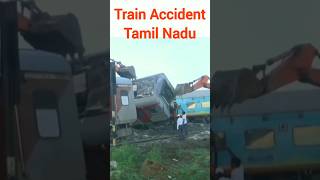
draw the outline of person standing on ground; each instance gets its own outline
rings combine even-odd
[[[179,139],[181,140],[184,139],[183,128],[183,119],[181,115],[178,115],[177,124],[177,130],[179,135]]]
[[[173,131],[175,131],[176,127],[176,117],[177,119],[176,108],[175,110],[174,105],[170,106],[170,109],[171,115],[169,119],[170,119],[169,124],[172,128]]]
[[[172,121],[173,119],[172,124],[173,126],[172,127],[174,131],[176,128],[176,121],[177,123],[176,119],[178,116],[179,115],[178,112],[179,105],[175,102],[173,102],[172,109]]]
[[[183,110],[182,114],[183,124],[183,131],[185,136],[189,135],[188,134],[188,130],[187,125],[188,127],[187,116],[186,114]]]

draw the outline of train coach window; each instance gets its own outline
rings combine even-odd
[[[201,104],[203,108],[210,108],[210,101],[206,101],[208,102],[202,102],[202,104]]]
[[[36,91],[33,93],[34,107],[35,115],[37,123],[38,130],[40,137],[47,138],[56,138],[60,136],[60,127],[59,122],[58,107],[57,98],[55,94],[53,92],[45,90],[40,90],[42,91]]]
[[[188,103],[187,106],[188,109],[194,109],[196,107],[196,103],[192,102],[190,103]]]
[[[121,104],[125,106],[129,105],[129,102],[128,91],[121,90],[123,91],[120,91],[121,100]]]
[[[320,136],[320,126],[312,126],[308,127],[297,127],[293,129],[293,136],[295,145],[320,145],[320,139],[318,138],[316,138]]]
[[[252,130],[249,130],[245,132],[245,140],[246,148],[251,149],[263,149],[272,148],[275,144],[275,142],[274,131],[269,129],[256,129]]]

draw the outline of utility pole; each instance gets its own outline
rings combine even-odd
[[[112,127],[111,131],[112,145],[115,146],[116,144],[117,138],[116,127],[117,113],[116,96],[117,91],[116,86],[116,73],[115,68],[116,65],[114,61],[110,62],[110,75],[111,81],[110,79],[111,89],[110,87],[111,93],[111,100],[112,114],[111,127]]]
[[[0,159],[0,179],[14,180],[18,177],[17,170],[18,159],[17,142],[17,131],[16,126],[15,113],[19,98],[18,99],[19,92],[20,76],[18,46],[18,32],[17,2],[14,0],[0,0],[0,75],[1,81],[0,90],[1,94],[0,98],[1,102],[0,107],[1,114],[0,123],[0,152],[1,150]]]

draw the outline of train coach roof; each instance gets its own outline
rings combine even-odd
[[[210,96],[210,90],[199,90],[195,91],[188,93],[185,94],[180,96],[177,96],[177,99],[190,98],[201,97],[205,97]]]
[[[171,90],[172,91],[174,91],[174,89],[171,83],[168,79],[164,73],[160,73],[158,74],[152,75],[145,77],[134,80],[133,82],[141,82],[145,80],[156,78],[163,78]]]
[[[19,52],[20,63],[20,67],[22,71],[42,72],[55,73],[69,73],[70,71],[70,67],[68,63],[65,58],[61,56],[56,54],[38,50],[34,50],[20,49]]]
[[[250,115],[264,114],[279,113],[292,112],[313,111],[320,110],[320,89],[310,89],[308,90],[302,90],[281,92],[277,92],[273,93],[260,97],[256,99],[251,99],[241,104],[236,104],[230,109],[230,113],[227,112],[227,108],[222,114],[219,110],[212,115],[217,117],[222,116],[229,116],[229,115],[233,116]]]

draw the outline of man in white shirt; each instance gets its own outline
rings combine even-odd
[[[178,115],[177,124],[177,128],[179,135],[179,137],[181,140],[184,139],[183,128],[183,119],[181,115]]]
[[[188,124],[187,120],[187,116],[185,112],[183,110],[182,114],[183,124],[183,130],[184,136],[187,136],[188,135],[187,122]]]

